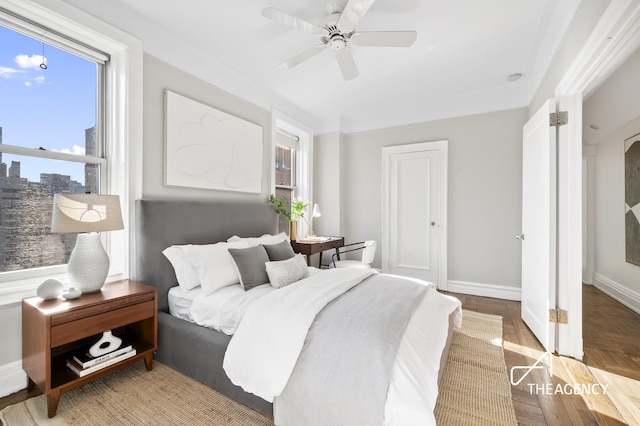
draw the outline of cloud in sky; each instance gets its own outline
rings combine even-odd
[[[34,83],[39,85],[44,84],[45,84],[45,77],[43,76],[38,76],[30,80],[25,81],[24,84],[27,87],[32,87]]]
[[[0,66],[0,78],[3,78],[8,79],[13,77],[17,75],[18,74],[22,73],[22,71],[12,68],[8,67]]]
[[[14,59],[15,63],[21,68],[26,69],[40,69],[40,65],[44,62],[46,65],[46,58],[41,55],[34,55],[36,54],[30,56],[25,54],[19,54]]]
[[[70,154],[79,155],[85,155],[85,148],[81,146],[74,144],[72,148],[73,149],[65,148],[60,150],[56,149],[52,149],[52,151]]]

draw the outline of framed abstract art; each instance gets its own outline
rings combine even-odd
[[[636,265],[640,265],[640,133],[626,139],[624,144],[625,150],[625,229],[626,261]]]
[[[260,193],[262,188],[263,142],[263,127],[165,89],[165,177],[165,185],[173,186],[245,192]]]

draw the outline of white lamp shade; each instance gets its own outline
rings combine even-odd
[[[115,195],[83,194],[54,194],[51,232],[56,233],[74,233],[95,232],[119,230],[124,228],[121,211],[119,197]]]

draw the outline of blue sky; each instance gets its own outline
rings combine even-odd
[[[96,80],[96,64],[46,44],[45,36],[44,56],[47,70],[41,69],[43,46],[42,39],[36,40],[0,26],[0,122],[3,143],[36,149],[40,147],[50,150],[84,154],[84,141],[85,129],[95,126]],[[2,160],[9,165],[12,160],[21,162],[21,176],[39,182],[39,173],[58,173],[72,176],[73,180],[84,182],[84,165],[52,160],[32,159],[3,154]]]

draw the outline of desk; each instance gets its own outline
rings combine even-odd
[[[329,238],[318,241],[310,240],[304,240],[292,241],[291,244],[294,252],[304,254],[306,255],[308,266],[311,266],[311,255],[319,252],[319,260],[318,267],[321,268],[322,264],[322,255],[323,251],[338,248],[344,246],[344,237],[325,237]]]

